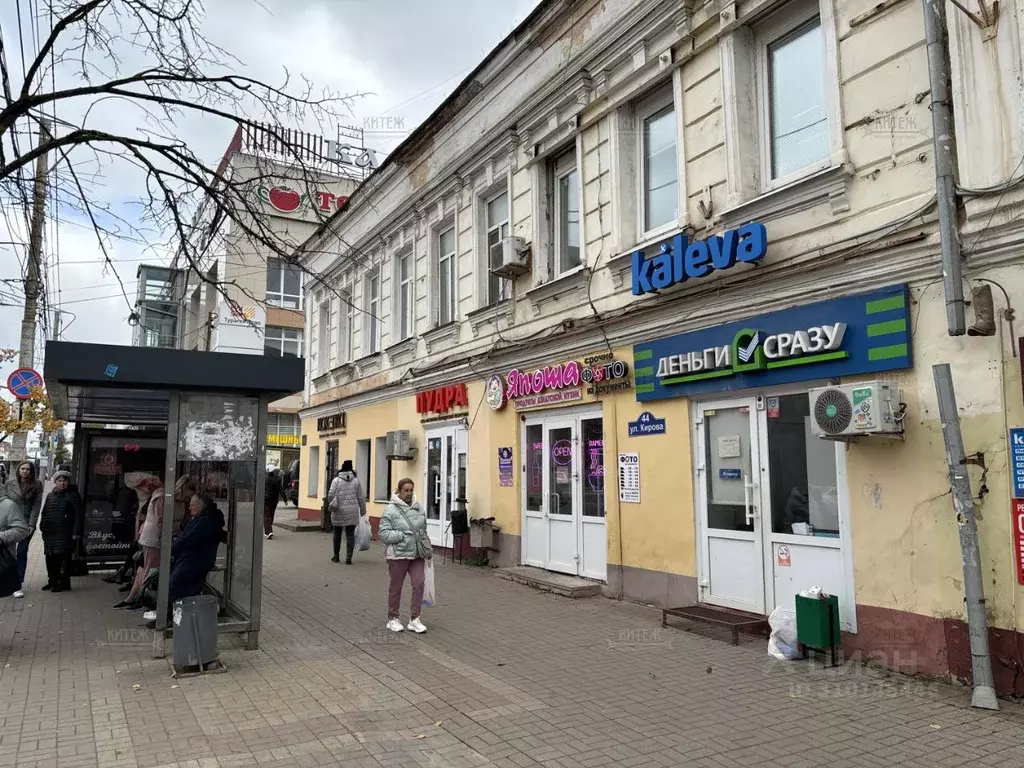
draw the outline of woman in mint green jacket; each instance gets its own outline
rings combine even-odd
[[[406,628],[417,633],[427,631],[420,619],[425,577],[425,561],[433,556],[432,547],[426,527],[426,516],[421,506],[413,500],[414,484],[410,478],[404,478],[398,482],[397,493],[393,495],[380,521],[377,538],[384,544],[384,553],[389,570],[388,615],[387,629],[396,632],[403,631],[404,627],[399,619],[400,606],[405,577],[409,575],[412,585],[410,620]]]

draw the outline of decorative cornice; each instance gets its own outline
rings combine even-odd
[[[436,351],[452,347],[459,342],[461,324],[458,320],[445,325],[436,327],[423,334],[423,338],[428,356]]]

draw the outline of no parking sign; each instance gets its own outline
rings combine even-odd
[[[7,381],[7,387],[16,398],[20,400],[25,400],[30,399],[32,390],[43,386],[43,379],[37,371],[29,368],[19,368],[10,374]]]

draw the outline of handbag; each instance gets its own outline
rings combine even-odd
[[[433,548],[428,536],[421,536],[417,535],[415,530],[404,510],[400,506],[395,505],[405,520],[411,532],[416,538],[416,553],[418,558],[428,560],[432,558],[433,554]]]

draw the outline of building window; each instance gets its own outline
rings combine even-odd
[[[318,498],[319,469],[320,465],[320,451],[318,446],[311,446],[309,453],[309,458],[306,469],[307,477],[307,496],[313,498]]]
[[[376,437],[374,447],[374,500],[378,502],[387,502],[391,496],[391,462],[387,457],[387,437]]]
[[[295,436],[300,435],[300,421],[297,414],[291,413],[272,412],[268,413],[267,430],[268,434],[273,434]]]
[[[396,261],[395,276],[397,288],[397,297],[396,329],[399,342],[405,340],[413,336],[414,288],[413,261],[412,251],[408,251],[397,256]]]
[[[554,213],[555,275],[560,275],[579,267],[581,263],[580,222],[580,192],[575,149],[553,160],[551,168],[554,203]]]
[[[365,303],[367,316],[365,320],[366,324],[366,347],[368,355],[377,354],[380,350],[381,338],[380,317],[381,299],[380,268],[375,268],[366,278],[365,295]]]
[[[266,355],[285,357],[302,357],[303,335],[302,330],[281,327],[267,326],[264,337],[264,346]]]
[[[676,121],[671,91],[664,91],[652,97],[638,107],[637,113],[640,136],[641,180],[640,201],[642,229],[645,234],[674,225],[678,219],[678,183],[677,176]]]
[[[761,83],[759,113],[764,132],[762,160],[767,179],[774,181],[819,164],[829,157],[830,147],[828,112],[825,84],[825,55],[821,19],[816,13],[811,19],[790,18],[784,26],[778,22],[768,24],[757,32],[758,50],[758,78]]]
[[[367,439],[356,441],[356,446],[355,467],[357,475],[361,480],[366,499],[370,501],[370,494],[371,490],[369,481],[371,461],[371,441]]]
[[[356,309],[350,291],[342,291],[341,296],[341,303],[344,317],[344,321],[340,324],[339,331],[341,337],[339,341],[339,353],[341,362],[349,362],[354,359],[355,347],[355,337],[354,333]]]
[[[452,226],[438,234],[438,291],[437,295],[438,307],[438,324],[442,326],[454,321],[456,314],[455,282],[456,272],[456,228]]]
[[[487,264],[489,270],[500,267],[503,259],[503,241],[509,234],[509,205],[507,193],[503,193],[491,199],[486,204],[486,232]],[[510,289],[510,281],[498,277],[488,271],[487,294],[487,305],[495,304],[508,298]]]
[[[302,308],[302,272],[298,266],[279,259],[269,259],[267,264],[266,291],[266,304],[271,306],[297,310]]]
[[[328,350],[331,330],[330,325],[330,303],[327,297],[322,297],[319,302],[317,351],[320,371],[325,371],[329,369],[329,365]]]

